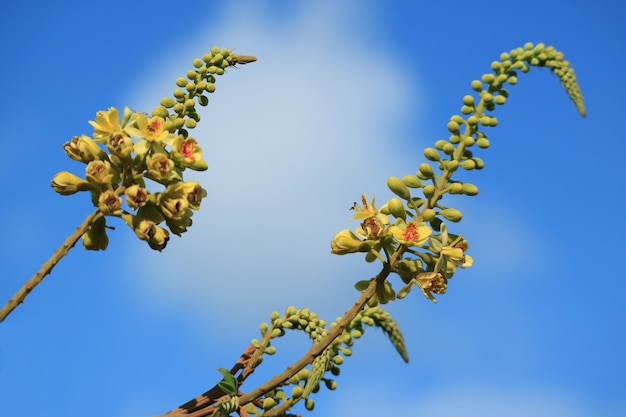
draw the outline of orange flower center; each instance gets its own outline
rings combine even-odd
[[[194,159],[193,154],[196,149],[196,142],[193,140],[189,139],[184,141],[183,141],[181,145],[181,152],[184,157],[193,161]]]
[[[419,236],[415,223],[411,222],[412,223],[408,223],[403,234],[404,239],[407,241],[414,241],[418,240]]]

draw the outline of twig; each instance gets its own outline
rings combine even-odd
[[[101,210],[95,210],[92,214],[88,215],[84,221],[64,242],[29,280],[25,282],[21,289],[14,294],[0,310],[0,322],[2,322],[18,305],[22,303],[28,294],[43,280],[45,276],[49,274],[57,263],[65,256],[81,237],[84,233],[88,231],[92,224],[103,216]]]

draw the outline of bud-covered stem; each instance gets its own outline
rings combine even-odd
[[[73,247],[83,234],[87,232],[93,223],[105,215],[100,210],[96,210],[92,214],[88,215],[84,221],[64,242],[29,280],[25,282],[21,289],[14,294],[0,310],[0,322],[2,322],[16,307],[23,302],[26,297],[52,270],[56,265],[69,251]]]
[[[401,258],[404,251],[404,246],[391,255],[389,263],[385,263],[381,271],[370,283],[350,309],[345,312],[343,316],[320,341],[310,348],[308,352],[282,372],[273,377],[253,390],[239,397],[239,405],[243,406],[261,397],[284,383],[313,361],[317,357],[340,336],[360,312],[366,307],[369,300],[374,296],[378,283],[385,281],[391,272],[393,267]],[[190,412],[190,410],[184,406],[179,407],[159,417],[209,417],[215,409],[213,406],[198,410],[196,397],[194,410]],[[254,367],[260,362],[254,359],[258,352],[257,351],[248,365]],[[200,396],[208,398],[208,392]],[[271,335],[271,330],[266,333]],[[265,342],[266,337],[262,338]]]

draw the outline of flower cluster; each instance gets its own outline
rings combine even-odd
[[[125,108],[122,115],[113,107],[97,113],[95,120],[89,122],[94,130],[91,136],[86,135],[76,136],[63,145],[66,154],[72,159],[86,164],[84,179],[66,171],[56,174],[52,180],[52,188],[61,195],[70,195],[80,191],[90,191],[94,205],[103,215],[122,218],[133,230],[139,238],[146,241],[155,251],[164,249],[169,239],[169,232],[180,235],[192,224],[191,218],[193,211],[199,209],[202,198],[206,196],[206,192],[198,182],[184,182],[183,171],[187,169],[202,171],[208,168],[197,140],[189,136],[189,130],[195,127],[200,118],[195,108],[196,102],[203,106],[209,103],[205,93],[215,92],[215,76],[224,74],[224,69],[232,65],[253,62],[256,58],[232,54],[230,50],[213,47],[211,52],[193,61],[194,69],[187,72],[186,77],[177,78],[173,97],[165,97],[150,115]],[[83,235],[83,246],[89,250],[105,250],[108,244],[105,219],[101,218],[92,224],[90,230]],[[163,187],[162,191],[153,192],[148,189],[146,179]]]

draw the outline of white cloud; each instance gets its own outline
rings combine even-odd
[[[354,27],[350,18],[351,6],[324,3],[307,3],[287,22],[265,21],[258,9],[235,10],[219,20],[220,26],[197,38],[201,43],[171,56],[171,62],[190,62],[194,56],[187,52],[193,49],[196,56],[208,48],[205,39],[222,46],[235,45],[238,53],[255,54],[260,61],[230,72],[217,82],[217,89],[194,134],[201,142],[210,170],[197,176],[209,192],[201,211],[194,216],[194,225],[182,239],[173,238],[162,256],[156,253],[145,259],[149,270],[146,283],[162,300],[173,299],[203,315],[227,310],[230,320],[241,314],[257,320],[274,309],[281,310],[290,303],[331,306],[336,292],[327,290],[338,282],[341,293],[356,294],[351,286],[369,266],[361,267],[348,277],[348,265],[362,265],[362,258],[340,258],[329,254],[331,236],[342,228],[357,226],[344,220],[350,216],[349,208],[361,193],[385,192],[385,178],[394,172],[393,153],[394,138],[416,103],[408,91],[415,83],[381,51],[392,54],[387,46],[372,43],[362,28]],[[161,96],[146,91],[170,91],[173,79],[187,68],[179,65],[154,75],[138,88],[139,97],[129,99],[137,108],[150,109]],[[330,309],[334,314],[343,313],[345,300]],[[367,10],[358,4],[362,14]]]

